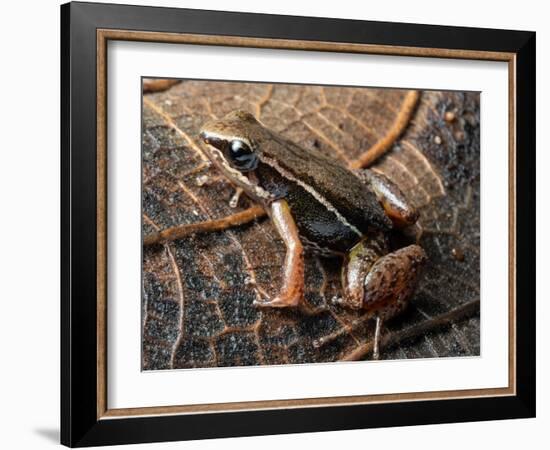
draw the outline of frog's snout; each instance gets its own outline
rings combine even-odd
[[[208,143],[209,137],[208,133],[206,131],[202,130],[199,134],[200,139],[204,141],[206,143]]]
[[[225,140],[222,139],[218,137],[211,135],[205,131],[203,131],[205,130],[201,131],[199,135],[202,141],[209,145],[210,145],[222,151],[225,144]]]

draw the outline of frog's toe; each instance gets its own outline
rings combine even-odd
[[[293,308],[298,307],[302,303],[302,299],[299,297],[295,297],[279,296],[271,300],[265,301],[260,301],[256,300],[252,303],[257,307],[276,308]]]

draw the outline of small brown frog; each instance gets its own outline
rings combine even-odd
[[[370,170],[352,172],[316,150],[304,148],[268,129],[248,112],[234,110],[223,118],[206,123],[201,130],[201,138],[206,144],[207,155],[215,165],[236,187],[264,207],[286,247],[283,285],[277,297],[256,304],[261,307],[300,307],[304,305],[304,246],[326,255],[339,255],[343,257],[342,278],[343,296],[336,300],[345,307],[371,312],[376,324],[373,358],[378,359],[380,333],[382,322],[403,310],[418,281],[420,272],[426,260],[426,254],[419,245],[411,245],[390,253],[388,233],[391,229],[414,225],[419,215],[398,187],[384,176]]]

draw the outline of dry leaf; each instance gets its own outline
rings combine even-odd
[[[306,298],[311,305],[328,309],[313,317],[290,311],[258,309],[251,304],[261,291],[273,296],[280,285],[285,248],[268,219],[260,219],[253,223],[221,232],[199,235],[161,245],[143,247],[143,369],[324,362],[354,357],[372,341],[372,321],[359,321],[359,315],[331,304],[330,299],[339,292],[339,261],[309,255],[307,259]],[[197,134],[200,126],[207,120],[237,109],[249,110],[267,126],[307,148],[316,148],[350,165],[387,134],[402,108],[408,91],[400,90],[192,81],[184,81],[163,92],[144,94],[143,112],[143,234],[177,225],[224,217],[237,211],[228,206],[233,190],[227,181],[206,163]],[[406,336],[411,326],[420,330],[435,317],[479,299],[479,93],[423,92],[408,128],[386,155],[376,161],[373,168],[386,174],[404,190],[419,209],[422,232],[418,240],[429,256],[428,266],[407,311],[387,324],[387,336]],[[406,340],[400,339],[382,351],[382,358],[393,359],[467,355],[479,355],[479,313],[474,313],[441,329],[435,329]],[[237,212],[252,204],[242,197]],[[396,235],[396,243],[405,239]]]

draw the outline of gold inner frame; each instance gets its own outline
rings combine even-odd
[[[516,53],[380,45],[314,41],[304,41],[226,36],[152,32],[106,29],[97,29],[97,354],[97,419],[110,419],[123,417],[227,412],[236,411],[298,408],[398,402],[405,401],[440,400],[481,397],[512,396],[516,394],[516,242],[515,229],[516,218],[515,139],[516,117],[515,103],[516,91]],[[109,409],[107,403],[107,294],[106,290],[107,274],[107,232],[106,228],[107,180],[107,44],[108,40],[114,40],[262,48],[373,54],[400,56],[428,57],[500,61],[508,63],[509,83],[509,236],[509,297],[508,387],[498,388],[422,392],[278,400],[253,401],[194,405],[152,406],[148,407]]]

